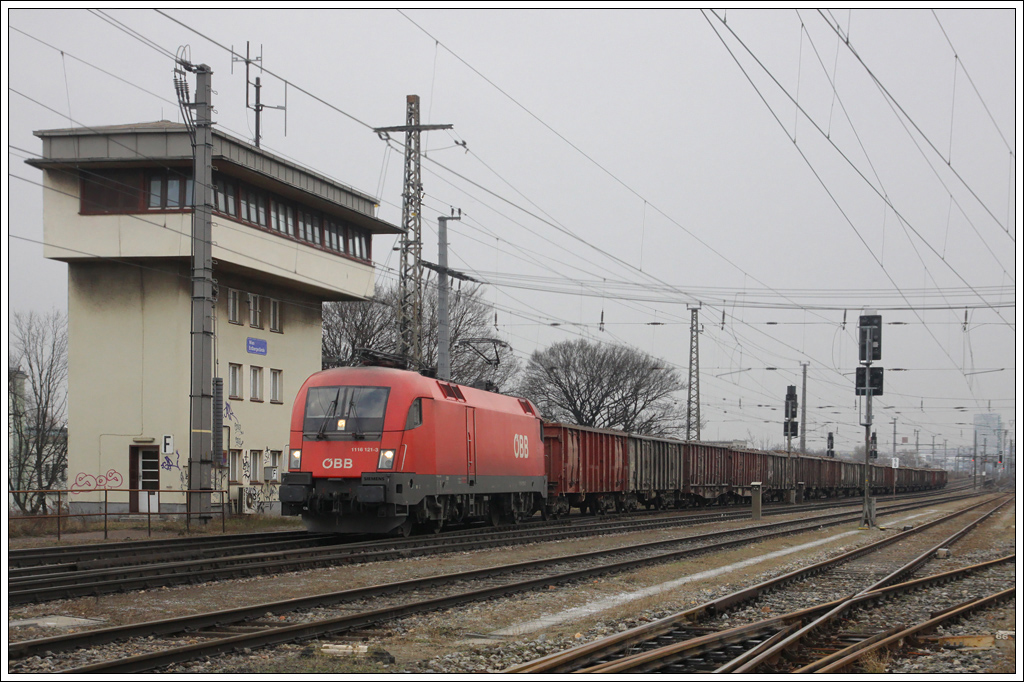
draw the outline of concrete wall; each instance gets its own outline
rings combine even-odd
[[[135,265],[93,261],[69,263],[69,487],[76,491],[71,501],[77,511],[90,501],[95,509],[104,498],[90,489],[129,487],[132,446],[159,446],[165,434],[173,437],[174,453],[160,455],[159,484],[162,510],[184,502],[189,446],[190,309],[189,274],[187,265],[156,261]],[[271,450],[286,453],[292,404],[302,382],[320,368],[322,323],[319,299],[239,276],[218,274],[220,297],[216,309],[216,372],[225,378],[224,426],[228,427],[224,450],[241,450],[247,463],[252,450],[261,450],[267,458]],[[214,468],[214,489],[229,489],[236,501],[241,487],[260,512],[279,510],[276,483],[251,484],[247,473],[229,481],[228,468]],[[229,362],[242,365],[242,399],[228,399],[226,387]],[[263,300],[263,329],[249,326],[247,293],[268,297]],[[241,325],[228,322],[227,297],[230,288],[242,292]],[[263,402],[250,399],[250,367],[263,367]],[[281,300],[282,332],[269,331],[269,297]],[[282,401],[271,402],[271,372],[274,368],[282,371]],[[112,507],[127,509],[128,493],[112,493],[107,496]],[[249,338],[265,342],[266,354],[250,353]]]

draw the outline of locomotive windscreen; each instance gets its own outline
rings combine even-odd
[[[378,439],[383,430],[384,418],[390,389],[386,387],[329,386],[308,388],[303,429],[305,439]]]

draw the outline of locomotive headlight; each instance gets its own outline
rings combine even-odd
[[[289,466],[288,464],[290,470],[297,470],[301,468],[301,449],[294,449],[290,451],[289,458]]]
[[[378,469],[392,469],[394,464],[395,450],[381,450],[380,452],[378,464]]]

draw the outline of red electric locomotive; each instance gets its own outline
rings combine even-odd
[[[309,530],[333,532],[408,533],[415,527],[437,531],[446,523],[483,519],[496,524],[516,521],[545,507],[546,483],[542,425],[535,406],[529,401],[441,381],[409,371],[373,366],[330,369],[310,376],[299,391],[292,412],[288,468],[279,491],[283,515],[301,515]]]

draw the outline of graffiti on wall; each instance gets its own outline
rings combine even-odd
[[[237,479],[241,484],[238,494],[241,508],[244,513],[266,513],[270,511],[272,503],[278,500],[278,486],[276,482],[253,480],[261,477],[262,471],[253,471],[253,466],[269,467],[273,465],[270,446],[265,447],[262,452],[262,456],[254,461],[252,452],[245,450],[244,427],[228,401],[224,401],[224,419],[226,424],[230,423],[230,430],[232,435],[230,448],[241,451],[239,469],[236,473]],[[220,476],[221,485],[229,484],[225,474],[221,471]]]
[[[164,455],[163,459],[160,465],[161,468],[167,471],[175,469],[181,470],[180,463],[180,454],[178,450],[175,450],[174,456],[174,460],[172,463],[170,455]]]
[[[278,500],[278,487],[277,482],[253,480],[253,472],[251,471],[252,461],[250,457],[244,457],[242,464],[242,475],[244,480],[250,483],[243,487],[240,492],[243,508],[246,513],[266,513],[270,511],[272,503]],[[268,467],[273,465],[270,447],[268,446],[263,449],[261,458],[262,466]]]
[[[231,422],[231,431],[233,434],[233,444],[235,448],[242,448],[244,444],[244,432],[240,421],[233,411],[230,402],[225,401],[224,406],[224,419]]]
[[[114,469],[109,469],[105,475],[96,476],[83,472],[79,472],[75,477],[73,482],[69,487],[72,493],[76,494],[80,492],[88,491],[107,488],[118,488],[123,482],[123,477],[119,472]]]

